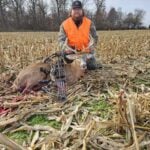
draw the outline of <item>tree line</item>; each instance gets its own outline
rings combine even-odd
[[[61,22],[69,16],[70,11],[71,3],[74,0],[51,0],[49,1],[49,5],[46,0],[0,0],[0,31],[26,31],[32,30],[37,31],[41,30],[52,31],[58,31],[60,26]],[[82,0],[82,1],[86,16],[90,18],[95,24],[97,29],[99,30],[103,30],[126,29],[144,29],[147,27],[143,26],[143,19],[145,14],[144,10],[138,9],[134,10],[134,12],[124,13],[121,9],[112,8],[108,11],[106,11],[106,9],[105,0],[93,0],[92,2],[93,8],[89,10],[88,8],[90,0]]]

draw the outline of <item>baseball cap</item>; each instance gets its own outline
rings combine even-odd
[[[81,1],[75,0],[77,1],[73,1],[72,6],[73,9],[78,8],[82,8],[82,4]]]

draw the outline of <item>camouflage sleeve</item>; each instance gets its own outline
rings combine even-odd
[[[62,24],[61,24],[58,36],[58,41],[60,49],[62,49],[64,44],[67,37]],[[93,22],[92,23],[90,29],[90,33],[91,35],[94,39],[94,43],[96,43],[94,45],[96,46],[98,40],[98,36],[96,32],[96,28]]]
[[[58,36],[58,41],[60,49],[62,49],[66,39],[66,34],[64,30],[63,25],[61,25],[60,28]]]
[[[96,30],[96,28],[93,22],[91,23],[90,32],[91,35],[94,39],[94,44],[96,47],[96,45],[98,41],[98,36]]]

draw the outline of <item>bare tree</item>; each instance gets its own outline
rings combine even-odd
[[[118,17],[117,22],[117,28],[122,29],[124,28],[123,23],[124,17],[124,13],[123,13],[121,8],[118,8],[117,13]]]
[[[50,22],[51,26],[54,30],[58,30],[60,25],[61,24],[63,20],[67,18],[69,13],[67,6],[68,6],[69,2],[68,0],[53,0],[51,1],[52,3],[53,8],[52,6],[51,9],[51,18]]]
[[[108,23],[108,27],[111,29],[115,29],[117,26],[118,17],[118,13],[115,8],[111,8],[108,14],[107,19]]]
[[[84,9],[86,9],[87,3],[88,5],[89,0],[81,0],[82,4]]]
[[[28,10],[30,21],[29,22],[31,23],[32,29],[38,29],[37,24],[37,11],[38,1],[36,0],[28,0]]]
[[[48,5],[45,0],[0,0],[0,31],[17,30],[45,30],[58,31],[59,27],[63,20],[67,18],[69,13],[69,9],[73,1],[74,0],[51,0],[51,5]],[[108,12],[106,11],[105,6],[105,0],[81,0],[82,4],[83,2],[83,7],[85,11],[86,16],[90,18],[95,24],[98,30],[103,29],[131,29],[129,28],[138,29],[144,29],[146,28],[142,25],[145,12],[142,10],[138,9],[133,12],[130,12],[127,14],[118,9],[113,8]],[[91,7],[94,9],[89,8],[89,7],[91,3],[95,5],[95,7]]]
[[[40,29],[46,29],[47,27],[47,21],[46,17],[47,19],[48,5],[42,0],[38,0],[38,2],[37,7],[38,5],[37,10],[37,14],[35,15],[39,16],[37,18]]]
[[[124,20],[124,24],[126,28],[131,29],[129,28],[133,28],[134,16],[132,12],[128,13]]]
[[[141,9],[135,9],[134,14],[134,21],[133,25],[134,23],[134,28],[139,28],[142,24],[143,19],[145,14],[145,11]]]
[[[22,24],[21,23],[22,19],[23,21],[24,10],[24,6],[25,0],[10,0],[11,4],[10,7],[10,11],[11,9],[13,14],[14,12],[15,20],[14,18],[15,22],[15,23],[18,29],[20,29]]]
[[[134,13],[131,12],[127,14],[126,19],[125,17],[124,23],[127,27],[127,28],[131,29],[129,28],[137,29],[135,28],[140,28],[141,24],[142,26],[142,21],[144,17],[145,12],[143,10],[137,9],[134,11]]]
[[[64,16],[66,12],[67,2],[69,1],[65,0],[52,0],[53,5],[54,7],[53,6],[53,11],[57,13],[57,19],[59,26],[64,18],[63,16]]]
[[[7,0],[0,0],[0,26],[3,28],[7,28],[7,19],[5,18],[7,18],[6,14],[6,10],[9,4],[9,1]]]
[[[106,16],[105,9],[105,0],[93,0],[96,7],[95,15],[94,20],[95,23],[97,28],[99,29],[104,28],[105,24],[104,26]]]
[[[105,0],[94,0],[94,2],[96,6],[96,14],[97,14],[102,11],[104,11],[105,7]]]

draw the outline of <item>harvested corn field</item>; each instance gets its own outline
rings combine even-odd
[[[43,32],[31,33],[33,32],[19,33],[0,33],[0,132],[0,149],[6,149],[8,148],[22,150],[22,149],[35,150],[48,150],[52,149],[57,150],[81,150],[92,149],[96,150],[103,149],[107,150],[128,149],[134,150],[143,149],[148,150],[150,146],[150,30],[140,31],[113,31],[99,32],[99,40],[96,51],[97,61],[103,63],[103,68],[95,71],[87,71],[86,75],[79,81],[72,85],[67,87],[67,100],[63,103],[58,103],[55,98],[55,92],[52,88],[48,94],[41,91],[31,94],[23,95],[19,93],[11,93],[10,88],[17,75],[22,68],[32,63],[42,61],[43,58],[59,50],[57,42],[57,33]]]

